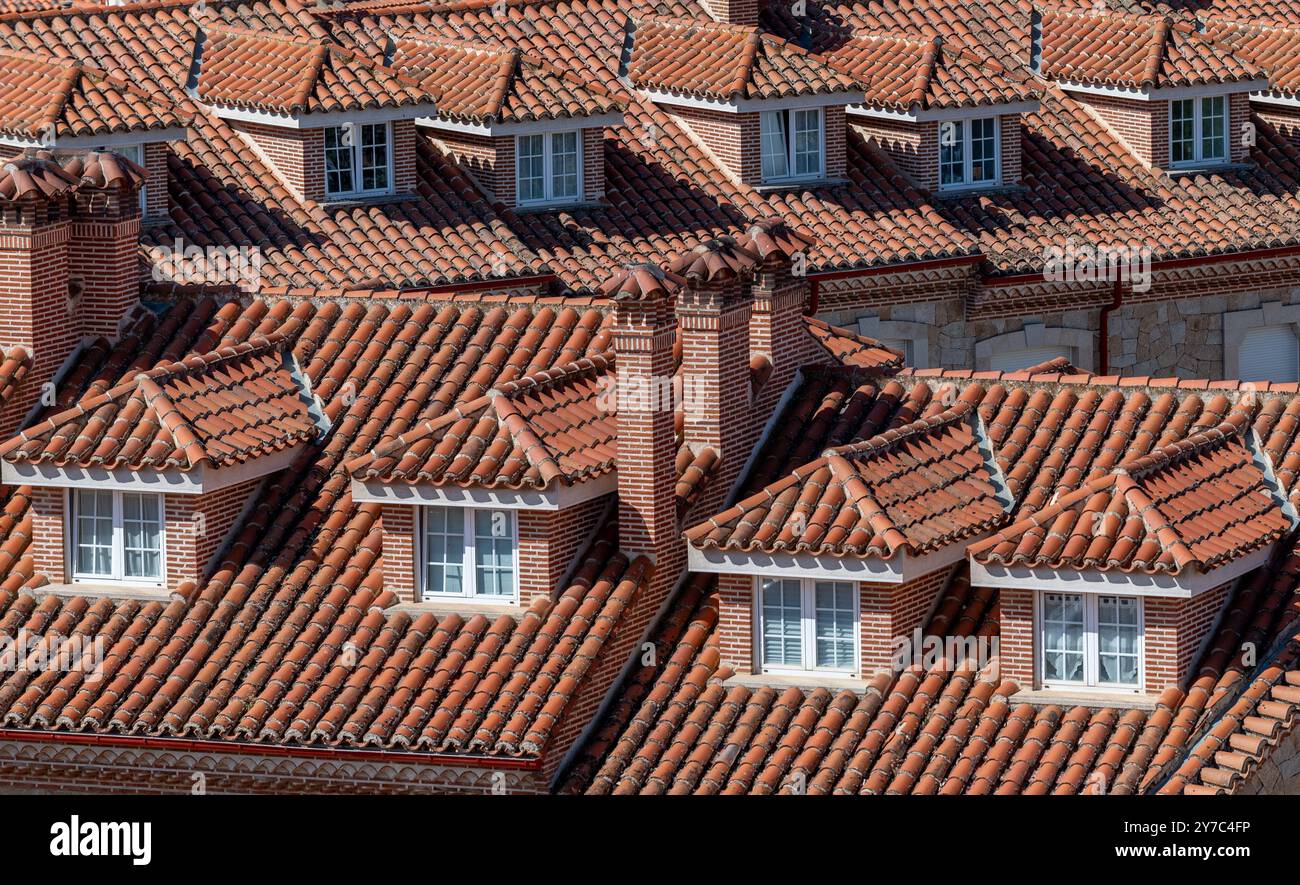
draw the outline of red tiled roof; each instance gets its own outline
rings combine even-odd
[[[865,91],[867,104],[899,109],[972,107],[1033,100],[1040,91],[1027,77],[1004,71],[991,59],[980,59],[955,47],[945,47],[940,37],[922,40],[896,35],[854,35],[825,54],[825,62],[851,77]]]
[[[903,355],[896,353],[875,340],[843,328],[833,326],[815,317],[805,316],[804,321],[811,336],[838,363],[859,368],[884,370],[903,367]]]
[[[1189,23],[1174,20],[1171,16],[1126,14],[1109,11],[1101,14],[1048,7],[1041,9],[1041,75],[1052,79],[1089,84],[1155,88],[1253,80],[1265,76],[1259,68],[1199,35]]]
[[[729,509],[686,532],[687,541],[699,548],[891,558],[902,550],[917,555],[984,533],[1006,521],[1009,507],[996,467],[986,463],[969,399],[927,418],[923,418],[864,440],[828,449],[824,455]]]
[[[1203,20],[1203,36],[1239,58],[1244,59],[1267,73],[1270,91],[1286,95],[1293,95],[1300,91],[1300,55],[1295,51],[1300,42],[1300,20],[1294,21],[1295,27],[1284,27],[1249,21],[1226,21],[1211,16]]]
[[[636,19],[633,31],[633,46],[627,76],[637,87],[723,100],[739,98],[774,98],[856,91],[855,81],[835,70],[799,46],[753,28],[704,20],[653,16]]]
[[[100,136],[113,133],[143,131],[183,126],[188,122],[171,105],[145,93],[125,80],[91,67],[31,53],[0,50],[0,132],[27,138]]]
[[[190,470],[204,464],[216,467],[236,464],[314,440],[320,433],[305,391],[296,377],[283,335],[274,335],[158,366],[23,431],[0,447],[0,458],[13,463],[24,462],[86,467]]]
[[[558,484],[571,485],[614,471],[617,460],[617,419],[614,395],[614,355],[607,351],[509,382],[377,447],[374,451],[347,464],[354,478],[390,482],[446,484],[492,488],[550,488]]]
[[[18,200],[27,197],[43,200],[67,194],[75,190],[126,187],[136,187],[143,182],[147,173],[141,166],[117,154],[104,151],[62,152],[29,149],[0,166],[0,201]]]
[[[622,105],[614,96],[518,49],[411,33],[392,36],[393,46],[390,66],[404,76],[418,80],[437,97],[438,116],[475,121],[517,122],[568,117],[600,116],[616,110]]]
[[[197,82],[197,97],[208,104],[283,114],[324,113],[435,104],[434,92],[384,66],[376,65],[338,45],[302,37],[258,32],[221,26],[209,30]]]
[[[1227,423],[1186,437],[1141,458],[1124,462],[1113,472],[1098,478],[970,548],[975,561],[1050,567],[1178,574],[1192,567],[1204,573],[1282,538],[1293,530],[1292,519],[1241,437],[1245,415],[1237,412],[1238,424]]]

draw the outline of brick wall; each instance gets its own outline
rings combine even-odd
[[[751,575],[720,575],[717,580],[718,606],[718,619],[715,638],[722,660],[734,667],[737,673],[746,674],[757,672],[760,664],[758,651],[754,646],[754,610],[756,579]]]
[[[68,490],[45,487],[35,487],[31,490],[29,511],[32,519],[32,533],[29,551],[33,558],[35,573],[46,575],[52,584],[67,583],[71,577],[67,569],[65,510],[69,496]]]
[[[998,591],[999,619],[999,659],[1000,675],[1003,680],[1011,680],[1018,684],[1022,690],[1032,690],[1035,686],[1034,639],[1034,591],[1019,588],[1011,589],[1001,587]]]
[[[846,174],[846,154],[847,118],[844,105],[833,105],[823,108],[823,114],[825,165],[825,173],[828,178],[834,179],[843,178]]]
[[[144,165],[146,170],[144,219],[146,223],[157,221],[164,221],[169,218],[170,210],[168,158],[170,151],[168,144],[164,142],[151,142],[145,144],[143,149]]]
[[[1072,97],[1086,107],[1112,131],[1140,161],[1149,166],[1166,167],[1169,161],[1169,101],[1145,101],[1084,93],[1073,93]]]
[[[1229,159],[1234,162],[1243,162],[1248,159],[1251,148],[1245,137],[1245,128],[1251,118],[1251,108],[1248,92],[1238,92],[1230,95],[1228,101],[1228,113],[1229,117],[1227,131]]]
[[[1023,134],[1020,114],[1006,114],[999,117],[1001,160],[1001,177],[1003,186],[1018,184],[1022,177],[1023,143]]]
[[[518,564],[520,580],[520,605],[529,607],[537,598],[553,595],[563,579],[570,571],[579,553],[591,539],[609,502],[608,496],[601,496],[557,511],[522,510],[518,512]]]
[[[850,121],[862,136],[871,140],[890,157],[905,175],[918,187],[928,190],[935,190],[938,186],[938,123],[934,121],[914,123],[853,115]]]
[[[761,184],[760,125],[760,113],[727,113],[703,109],[672,106],[665,109],[734,175],[741,181],[751,184]]]
[[[1296,108],[1273,105],[1257,105],[1254,109],[1255,116],[1276,130],[1278,134],[1292,143],[1296,148],[1300,150],[1300,108]]]
[[[324,146],[322,129],[293,129],[243,121],[232,121],[231,125],[272,169],[283,184],[299,199],[320,200],[324,198]]]
[[[139,215],[134,213],[129,217],[111,220],[79,216],[73,219],[68,250],[69,258],[68,275],[76,295],[75,309],[79,316],[82,335],[101,336],[115,341],[119,323],[138,302],[140,279],[139,239],[141,223]]]
[[[395,194],[406,194],[414,192],[417,186],[416,153],[416,142],[417,134],[414,119],[392,121],[391,125],[393,146],[393,189]]]
[[[256,478],[203,495],[164,495],[165,521],[166,587],[174,590],[186,581],[197,581],[206,576],[209,567],[236,527],[236,523],[260,483]]]
[[[754,411],[759,421],[766,421],[799,367],[816,359],[820,349],[808,333],[803,317],[810,298],[810,285],[807,277],[792,277],[789,266],[769,265],[757,272],[752,290],[753,304],[750,325],[750,340],[751,356],[764,356],[772,362],[772,371],[755,400]]]
[[[605,194],[605,167],[604,130],[600,127],[588,127],[581,130],[583,149],[583,194],[586,201],[597,202],[603,199]]]
[[[717,21],[733,24],[746,25],[756,25],[758,21],[758,13],[759,7],[758,0],[703,0],[702,4],[705,10]]]
[[[1231,589],[1231,584],[1222,584],[1189,600],[1158,598],[1146,598],[1143,604],[1145,647],[1145,682],[1148,693],[1157,693],[1173,685],[1185,686],[1189,682],[1200,647],[1217,621]]]
[[[416,517],[416,508],[408,505],[384,504],[381,509],[381,516],[384,586],[397,594],[405,602],[418,602],[416,595]]]
[[[946,585],[952,568],[944,568],[902,584],[878,584],[864,582],[860,584],[861,640],[861,659],[862,673],[869,675],[878,670],[892,669],[894,655],[899,639],[911,639],[913,631],[923,626],[938,596]]]

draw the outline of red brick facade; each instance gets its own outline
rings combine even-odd
[[[736,113],[666,105],[665,109],[701,143],[739,180],[752,185],[762,185],[761,135],[760,112]],[[843,178],[846,168],[846,117],[844,105],[834,105],[823,108],[824,158],[824,175],[831,180]]]
[[[1300,150],[1300,107],[1294,107],[1269,104],[1256,104],[1253,109],[1256,116],[1274,129]]]
[[[871,139],[888,154],[904,173],[919,187],[936,191],[939,187],[939,122],[933,120],[916,122],[899,121],[856,115],[851,118],[852,124],[866,137]],[[999,129],[1001,186],[1018,184],[1022,178],[1023,137],[1020,116],[1016,114],[997,115]]]
[[[1170,165],[1170,104],[1169,100],[1147,101],[1086,93],[1071,93],[1075,98],[1111,129],[1140,161],[1151,167],[1166,168]],[[1250,148],[1243,136],[1243,127],[1249,121],[1251,111],[1248,93],[1238,92],[1228,96],[1227,106],[1228,118],[1226,130],[1228,145],[1228,160],[1241,163],[1248,157]]]
[[[1156,695],[1172,685],[1186,686],[1199,651],[1220,616],[1230,590],[1228,583],[1201,593],[1189,600],[1163,597],[1143,597],[1144,692]],[[1037,643],[1034,590],[1000,588],[999,592],[1000,632],[1000,671],[1002,678],[1014,681],[1026,690],[1040,686],[1036,677]]]
[[[322,202],[332,198],[326,193],[324,155],[324,129],[319,127],[296,129],[242,121],[231,124],[270,166],[279,179],[298,199]],[[416,156],[416,128],[414,120],[393,120],[390,125],[390,138],[392,173],[392,194],[397,195],[413,193],[417,185]]]
[[[168,159],[170,149],[166,142],[149,142],[143,146],[144,166],[146,170],[144,215],[145,223],[168,220],[170,213],[170,205]]]
[[[718,21],[732,24],[752,26],[758,24],[758,13],[759,7],[758,0],[704,0],[702,5],[711,17]]]
[[[427,129],[429,133],[443,143],[461,166],[471,173],[485,191],[496,200],[508,207],[517,205],[516,135],[494,136],[496,137],[439,129]],[[604,132],[601,127],[586,127],[579,130],[582,142],[582,199],[587,202],[598,202],[604,198],[605,182]]]

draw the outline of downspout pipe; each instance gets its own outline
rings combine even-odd
[[[1111,302],[1100,310],[1099,325],[1098,368],[1096,374],[1104,376],[1110,374],[1109,333],[1109,316],[1123,305],[1123,282],[1118,274],[1114,282]]]

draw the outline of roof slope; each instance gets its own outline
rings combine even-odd
[[[100,136],[115,133],[144,131],[183,126],[188,122],[172,105],[146,93],[124,79],[88,66],[39,54],[0,50],[0,133],[27,138]]]
[[[1242,437],[1245,414],[1236,413],[1237,423],[1228,423],[1194,434],[1121,466],[972,547],[974,561],[1132,572],[1178,574],[1192,567],[1204,573],[1283,538],[1295,528],[1294,510],[1279,494]]]
[[[19,433],[0,447],[0,460],[79,467],[192,470],[202,465],[217,467],[234,465],[314,440],[320,433],[309,394],[299,382],[283,334],[234,345],[153,368]]]
[[[602,115],[616,110],[622,105],[614,96],[516,48],[453,39],[413,32],[391,36],[390,66],[404,76],[415,79],[436,95],[438,116],[480,122],[513,122]]]
[[[652,16],[635,20],[632,52],[627,76],[637,87],[722,100],[741,98],[777,98],[855,91],[854,82],[799,46],[754,28],[699,19]]]
[[[1226,21],[1212,16],[1203,19],[1203,36],[1237,57],[1248,61],[1267,73],[1270,92],[1290,96],[1300,93],[1300,54],[1295,50],[1300,43],[1300,20],[1293,22],[1292,28],[1251,21]]]
[[[809,333],[825,352],[840,364],[862,368],[883,370],[902,367],[904,363],[903,355],[896,353],[874,339],[840,327],[834,326],[813,316],[805,316],[804,321]]]
[[[604,352],[514,380],[378,446],[374,451],[347,464],[353,478],[391,482],[446,484],[492,488],[546,488],[577,483],[615,470],[617,427],[613,352]]]
[[[340,45],[303,37],[224,27],[210,29],[197,80],[197,97],[213,105],[282,114],[325,113],[434,104],[435,97],[432,91],[388,68],[374,64]]]

